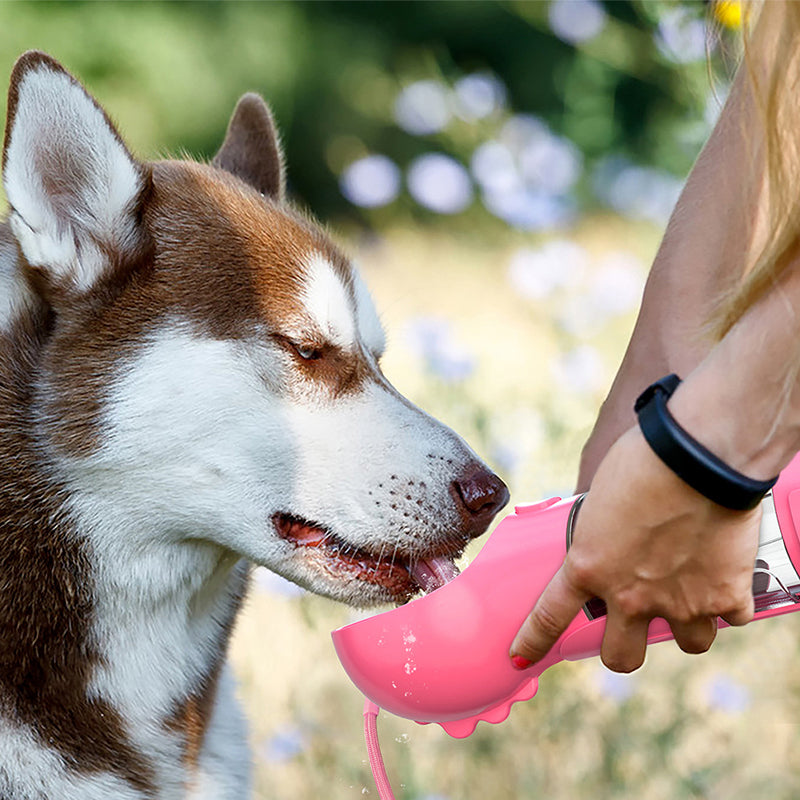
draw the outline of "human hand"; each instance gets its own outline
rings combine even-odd
[[[613,671],[628,672],[640,667],[645,657],[648,624],[655,617],[665,617],[681,650],[691,653],[706,652],[715,638],[718,616],[733,626],[746,624],[753,616],[752,577],[758,542],[760,508],[750,512],[730,511],[710,501],[679,479],[650,449],[638,428],[632,428],[616,442],[600,465],[578,516],[573,541],[564,563],[540,597],[512,644],[511,653],[534,663],[543,657],[591,597],[600,597],[606,602],[608,613],[601,653],[602,661]]]

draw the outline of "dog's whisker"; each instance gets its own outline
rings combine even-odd
[[[399,542],[396,542],[393,551],[390,563],[390,570],[394,570],[396,561],[399,544]]]
[[[384,554],[386,544],[384,541],[381,545],[376,561],[373,567],[373,574],[377,574],[378,569],[383,562]]]

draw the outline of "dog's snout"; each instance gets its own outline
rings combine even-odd
[[[501,479],[483,466],[475,465],[466,471],[464,475],[453,482],[453,486],[462,506],[461,511],[467,531],[472,536],[477,536],[484,532],[489,523],[498,511],[509,501],[509,490]]]

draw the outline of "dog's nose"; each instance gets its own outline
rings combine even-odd
[[[465,523],[466,532],[471,536],[478,536],[484,532],[495,515],[509,500],[509,489],[499,477],[481,465],[474,465],[465,471],[464,475],[452,484],[456,494],[461,502],[461,515]]]

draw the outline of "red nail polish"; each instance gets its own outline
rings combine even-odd
[[[512,664],[515,669],[522,670],[526,669],[531,666],[533,662],[519,655],[515,655],[511,657]]]

